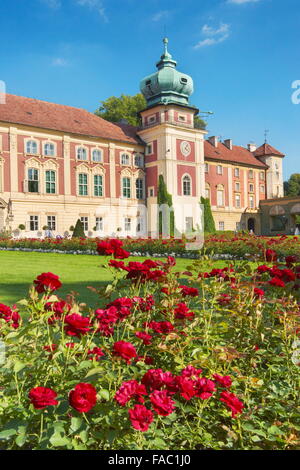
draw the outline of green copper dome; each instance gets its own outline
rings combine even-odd
[[[191,77],[176,70],[177,61],[173,60],[171,54],[167,51],[168,39],[164,37],[163,41],[164,45],[164,52],[160,60],[156,65],[158,69],[157,72],[144,78],[140,84],[140,89],[147,101],[148,106],[152,106],[158,104],[170,104],[189,105],[189,97],[193,92],[193,81]]]

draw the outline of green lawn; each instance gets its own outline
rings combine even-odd
[[[87,303],[91,306],[95,305],[97,301],[97,296],[86,287],[91,286],[98,288],[112,279],[110,270],[100,267],[105,261],[105,257],[100,257],[88,255],[80,255],[28,252],[10,252],[0,251],[0,264],[1,268],[0,277],[0,303],[10,305],[25,297],[29,287],[37,276],[43,272],[52,272],[60,276],[61,281],[63,285],[59,292],[62,297],[72,291],[78,291],[80,300]],[[183,271],[191,264],[191,260],[183,259],[177,259],[176,270]],[[220,261],[214,263],[214,267],[222,267],[228,263]],[[142,261],[146,258],[136,257],[131,257],[130,261]]]

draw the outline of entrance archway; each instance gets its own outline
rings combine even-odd
[[[253,231],[251,232],[255,233],[255,219],[253,218],[249,218],[248,221],[247,225],[248,227],[248,231]]]

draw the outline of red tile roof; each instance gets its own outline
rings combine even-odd
[[[263,144],[263,145],[256,149],[256,150],[254,153],[254,155],[258,157],[261,156],[265,156],[274,155],[284,157],[285,155],[277,150],[273,147],[270,145],[266,143]]]
[[[136,144],[141,142],[136,133],[137,128],[129,125],[111,123],[83,109],[47,102],[39,100],[7,94],[6,97],[6,104],[0,104],[0,121],[54,130],[63,132],[113,140],[132,143]]]
[[[263,169],[269,168],[265,164],[255,157],[250,151],[243,147],[239,146],[233,146],[231,150],[222,143],[218,142],[218,146],[214,147],[210,142],[206,140],[204,144],[204,154],[205,158],[217,160],[224,162],[237,163],[242,164],[247,166],[265,168]]]

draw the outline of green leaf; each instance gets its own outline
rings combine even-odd
[[[7,439],[16,434],[17,434],[17,430],[15,429],[7,429],[1,432],[0,433],[0,439]]]
[[[50,439],[50,442],[53,446],[58,447],[65,447],[70,443],[69,439],[65,437],[60,435],[59,433],[54,433]]]
[[[74,432],[75,432],[80,429],[81,425],[82,425],[83,421],[81,417],[73,417],[71,420],[71,425],[70,430]]]
[[[17,373],[19,372],[26,367],[26,364],[23,363],[19,361],[15,361],[17,362],[14,365],[14,372]]]
[[[104,400],[109,401],[110,396],[109,391],[105,389],[101,389],[99,392],[99,396],[104,399]]]
[[[21,447],[25,444],[26,440],[26,436],[27,438],[26,434],[20,434],[16,439],[15,441],[18,447]]]

